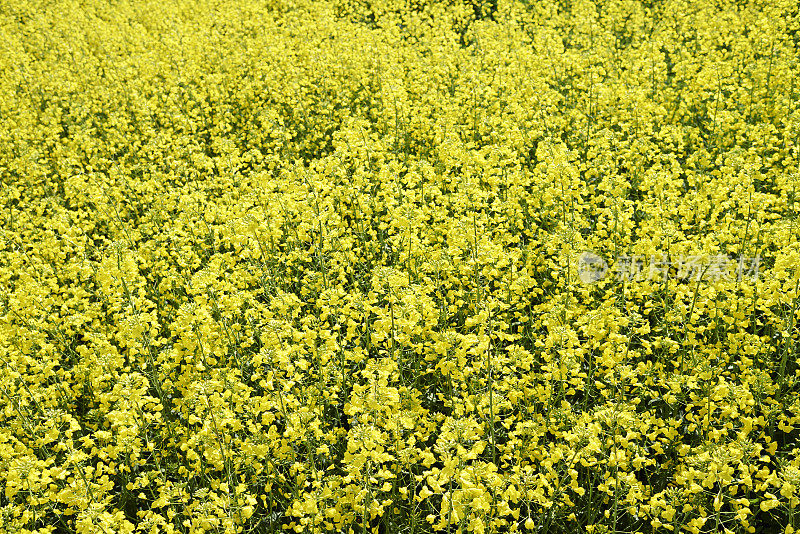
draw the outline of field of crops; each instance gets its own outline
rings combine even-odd
[[[800,18],[797,0],[318,0],[0,0],[0,533],[477,533],[791,533],[800,529]]]

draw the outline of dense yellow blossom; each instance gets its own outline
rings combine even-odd
[[[793,533],[800,527],[800,81],[800,14],[795,0],[619,0],[276,0],[209,2],[0,0],[0,532],[37,533],[473,532],[660,532]]]

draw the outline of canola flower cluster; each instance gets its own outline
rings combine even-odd
[[[0,531],[7,533],[446,533],[795,532],[800,526],[800,237],[800,16],[796,0],[257,0],[118,0],[0,0]],[[758,258],[758,276],[609,276],[583,283],[578,260],[586,253],[611,258]]]

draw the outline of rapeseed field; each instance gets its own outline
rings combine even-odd
[[[800,530],[800,16],[797,0],[173,0],[0,0],[0,532],[105,534],[364,533],[786,533]]]

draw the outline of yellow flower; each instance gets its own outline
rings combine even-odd
[[[766,491],[763,496],[765,500],[761,501],[759,506],[762,511],[766,512],[775,508],[779,506],[780,502],[775,495]]]

